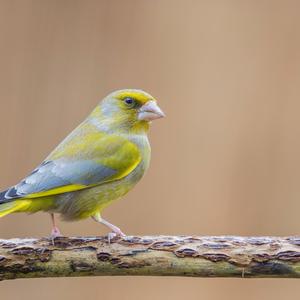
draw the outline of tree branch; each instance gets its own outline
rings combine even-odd
[[[23,278],[93,276],[122,275],[171,276],[218,277],[257,277],[300,278],[300,237],[243,237],[231,236],[209,237],[185,236],[141,236],[119,238],[108,243],[107,239],[102,237],[80,238],[74,238],[60,237],[55,239],[54,244],[48,239],[18,239],[0,240],[0,280]]]

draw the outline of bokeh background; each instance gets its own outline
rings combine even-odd
[[[127,234],[268,235],[299,235],[300,183],[300,1],[168,0],[85,1],[67,0],[0,0],[0,100],[1,106],[0,189],[4,188],[17,182],[41,162],[60,140],[68,134],[94,107],[99,100],[112,90],[127,87],[142,88],[156,96],[168,117],[153,123],[150,135],[153,152],[151,168],[140,184],[122,200],[114,204],[104,212],[105,218],[119,225]],[[83,299],[220,299],[279,299],[297,297],[300,287],[296,280],[167,278],[109,277],[18,280],[0,283],[0,299]],[[39,214],[29,216],[19,214],[0,219],[0,234],[1,238],[36,236],[46,236],[50,231],[49,215]],[[105,228],[88,220],[77,223],[60,223],[63,233],[67,235],[98,235],[107,233]]]

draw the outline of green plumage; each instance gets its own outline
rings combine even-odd
[[[30,212],[45,211],[53,213],[60,213],[65,220],[77,220],[98,215],[108,204],[126,194],[141,178],[149,166],[150,158],[150,147],[147,136],[150,120],[157,118],[161,112],[158,107],[153,110],[149,109],[149,102],[154,108],[156,101],[152,96],[140,90],[121,90],[108,95],[94,110],[87,119],[74,130],[46,159],[46,160],[27,177],[18,184],[0,194],[0,217],[12,212]]]

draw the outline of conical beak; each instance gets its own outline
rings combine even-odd
[[[161,118],[165,117],[165,115],[163,111],[160,108],[155,101],[149,101],[146,103],[139,109],[138,114],[138,119],[141,120],[150,121]]]

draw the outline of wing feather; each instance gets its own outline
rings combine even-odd
[[[73,138],[68,138],[58,146],[46,160],[28,176],[21,181],[21,182],[0,194],[0,202],[7,202],[17,198],[33,198],[64,193],[83,189],[106,182],[120,179],[126,176],[138,165],[141,160],[140,152],[136,145],[124,138],[116,135],[103,134],[98,132],[89,134],[84,138],[73,135]]]

